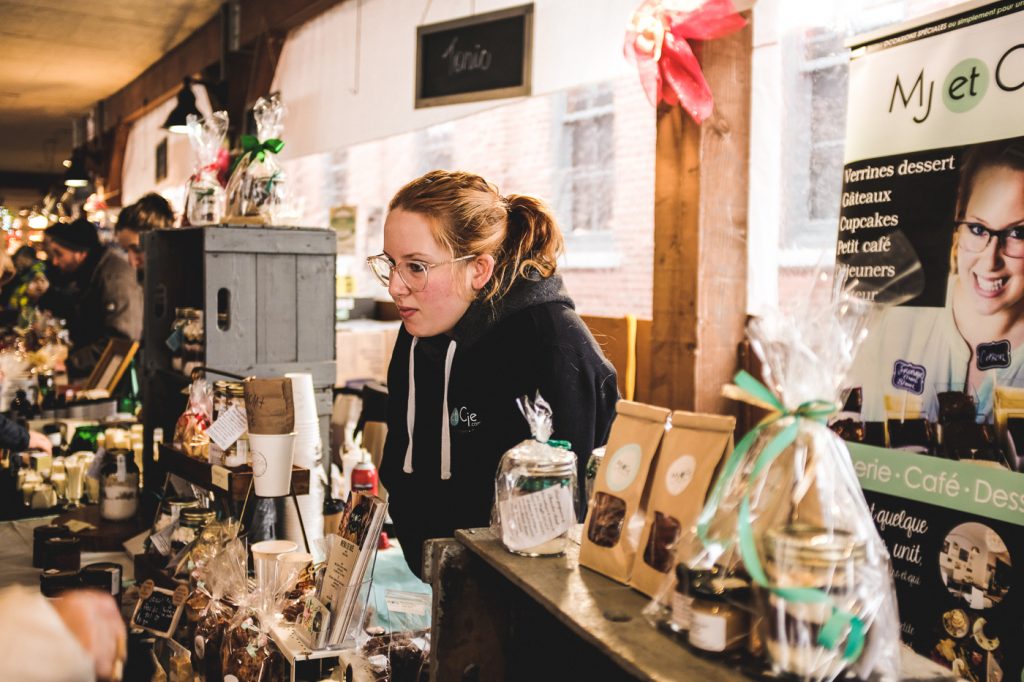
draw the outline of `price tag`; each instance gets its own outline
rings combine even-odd
[[[229,470],[223,466],[217,465],[213,465],[211,469],[211,483],[222,490],[229,491]]]
[[[208,427],[206,431],[209,436],[222,450],[226,451],[247,431],[247,423],[245,415],[235,406],[231,406],[225,412],[221,414],[215,422]]]

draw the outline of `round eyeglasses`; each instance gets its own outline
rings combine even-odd
[[[1011,226],[1000,230],[994,230],[977,223],[968,221],[961,221],[957,223],[958,235],[958,246],[966,251],[976,253],[984,251],[993,239],[997,239],[997,244],[1001,243],[1003,255],[1010,258],[1024,258],[1024,225]]]
[[[397,271],[402,282],[414,293],[423,291],[427,285],[429,271],[434,268],[459,262],[474,258],[474,254],[439,263],[430,263],[423,261],[412,260],[395,263],[387,254],[379,254],[367,258],[366,262],[378,279],[385,287],[389,287],[392,272]]]

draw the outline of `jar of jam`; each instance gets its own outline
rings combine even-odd
[[[786,588],[800,587],[820,590],[834,599],[820,603],[797,603],[761,590],[759,599],[766,626],[764,630],[765,646],[774,672],[804,678],[835,679],[849,664],[843,657],[845,647],[841,644],[832,650],[818,645],[818,634],[832,614],[833,603],[843,604],[846,609],[857,609],[857,582],[865,568],[865,543],[848,532],[799,524],[770,529],[765,538],[765,571],[773,584]]]
[[[743,578],[728,574],[718,566],[712,569],[696,569],[690,571],[689,578],[691,602],[688,641],[692,648],[702,653],[714,656],[724,656],[745,650],[750,629],[750,582]]]

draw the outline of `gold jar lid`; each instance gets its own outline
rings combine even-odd
[[[847,531],[835,529],[831,530],[806,524],[794,524],[767,530],[765,541],[765,551],[767,559],[781,566],[800,566],[810,568],[830,568],[842,563],[851,562],[855,564],[863,563],[865,556],[865,542]]]

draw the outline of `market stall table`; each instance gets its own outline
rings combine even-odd
[[[568,679],[713,680],[727,682],[750,680],[740,669],[698,656],[647,623],[641,612],[650,600],[634,590],[579,566],[579,543],[570,543],[565,556],[556,558],[531,558],[510,554],[489,529],[457,530],[455,539],[428,543],[429,567],[434,589],[431,680],[458,679],[502,680],[563,675]],[[935,682],[955,679],[949,671],[903,648],[902,679],[907,682]]]
[[[0,554],[0,588],[18,584],[39,588],[41,569],[32,567],[33,529],[41,525],[50,525],[56,517],[48,516],[0,523],[0,546],[3,550]],[[116,562],[122,566],[122,581],[133,581],[133,567],[131,558],[122,550],[118,551],[82,552],[81,566],[99,562]]]

